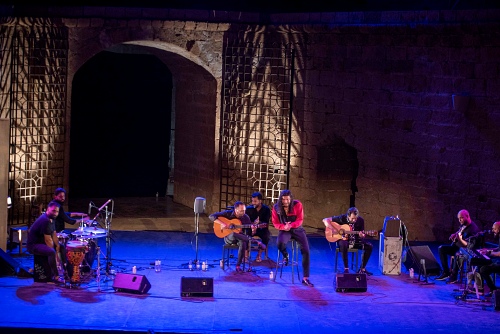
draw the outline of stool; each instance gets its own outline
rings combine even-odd
[[[19,254],[22,254],[23,243],[26,244],[27,240],[28,231],[28,227],[26,226],[23,226],[19,227],[11,227],[10,230],[9,236],[9,240],[11,244],[16,243],[19,245]]]
[[[222,256],[222,269],[224,270],[227,262],[227,266],[229,269],[229,264],[230,254],[232,250],[239,250],[239,245],[237,244],[225,244],[223,245]],[[226,256],[227,253],[227,258]]]
[[[298,244],[293,238],[291,241],[291,253],[289,253],[289,261],[288,265],[292,266],[291,267],[292,279],[292,285],[294,282],[294,267],[297,272],[298,281],[300,282],[300,275],[298,265],[298,253],[299,249]],[[278,270],[278,267],[280,267],[280,278],[282,277],[283,267],[284,265],[283,260],[279,261],[282,256],[281,252],[278,249],[278,257],[277,257],[275,273],[273,281],[277,280],[276,279],[277,274]]]
[[[351,269],[355,271],[358,271],[359,267],[359,258],[362,253],[363,251],[359,249],[351,247],[353,246],[349,244],[348,253],[351,253]],[[335,273],[337,272],[338,262],[338,255],[340,252],[339,246],[337,242],[335,244]],[[361,254],[360,253],[359,251],[361,251]]]
[[[52,281],[52,274],[50,266],[48,261],[48,257],[46,256],[38,255],[34,255],[34,282],[48,282]]]

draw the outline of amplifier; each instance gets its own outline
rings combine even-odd
[[[366,274],[337,274],[335,280],[336,292],[367,292],[367,283]]]
[[[181,297],[213,297],[213,278],[195,277],[186,277],[182,276],[181,279]]]

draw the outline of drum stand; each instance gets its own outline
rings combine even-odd
[[[106,210],[105,214],[106,214],[105,224],[106,234],[107,232],[106,239],[106,274],[109,275],[112,266],[111,257],[111,240],[112,242],[111,233],[111,228],[112,212],[108,212],[108,209],[106,205]]]

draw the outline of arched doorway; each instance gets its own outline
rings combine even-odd
[[[164,197],[167,188],[169,173],[169,154],[172,96],[172,74],[166,65],[155,56],[147,54],[127,54],[104,51],[99,53],[82,66],[74,76],[72,96],[71,133],[69,183],[72,197],[151,197],[158,193]]]

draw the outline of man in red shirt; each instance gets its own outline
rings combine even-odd
[[[290,190],[283,190],[280,194],[278,201],[273,207],[272,212],[272,222],[275,228],[279,230],[277,241],[278,250],[282,253],[285,265],[288,265],[289,257],[286,246],[289,240],[292,239],[296,240],[300,246],[302,257],[303,275],[302,284],[312,287],[315,286],[309,281],[310,267],[310,252],[308,240],[305,231],[302,226],[304,214],[302,204],[299,200],[294,200]]]

